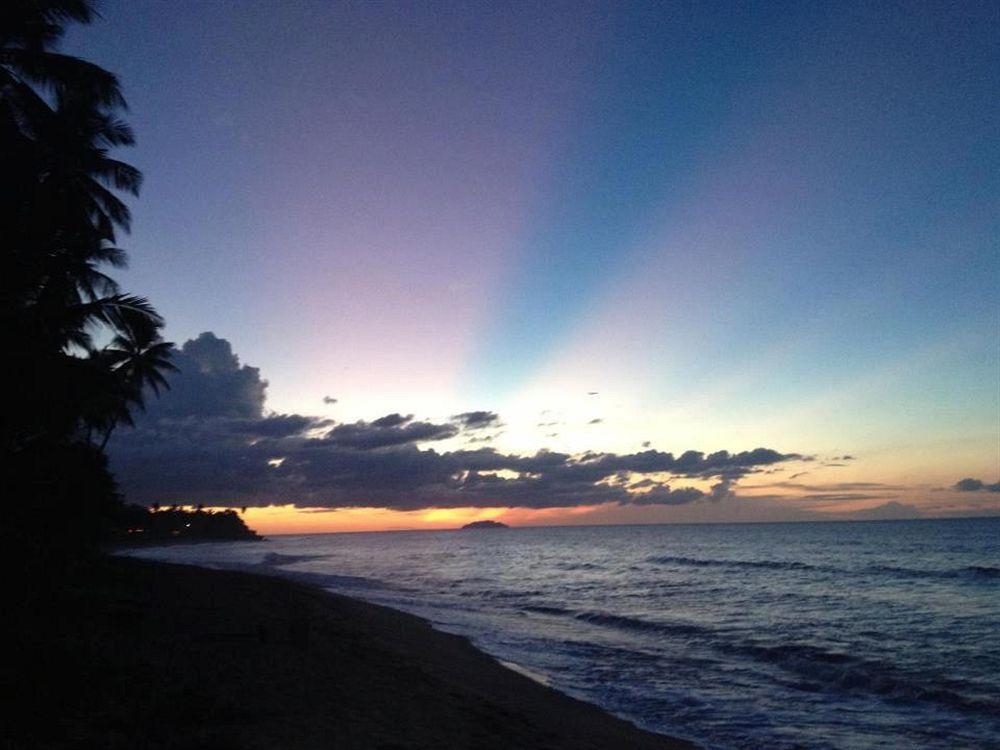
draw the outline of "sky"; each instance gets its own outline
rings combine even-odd
[[[698,522],[1000,513],[1000,62],[1000,12],[995,3],[493,3],[159,2],[103,2],[103,21],[72,33],[63,47],[119,73],[139,145],[121,156],[144,171],[123,284],[153,299],[198,376],[111,447],[125,490],[140,500],[251,506],[247,517],[266,532],[435,527],[488,517],[516,523]],[[757,449],[780,460],[683,471],[662,456],[745,454]],[[546,473],[523,462],[540,455],[565,457]],[[356,434],[379,433],[366,448],[344,440],[351,426]],[[472,428],[457,417],[480,411],[497,417]],[[618,461],[611,474],[595,476],[598,454]],[[157,472],[155,456],[175,456],[171,476]],[[654,451],[647,474],[624,468]],[[399,479],[391,493],[370,472]],[[273,414],[309,419],[278,427]]]

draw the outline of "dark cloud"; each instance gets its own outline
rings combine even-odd
[[[162,398],[149,400],[149,417],[216,417],[257,418],[262,416],[268,382],[261,379],[259,369],[245,365],[241,366],[228,341],[218,338],[212,332],[204,332],[195,339],[187,341],[173,356],[172,361],[179,371],[170,377],[171,389]]]
[[[887,492],[911,490],[912,487],[905,485],[898,485],[874,482],[848,482],[814,483],[810,484],[790,481],[783,481],[766,484],[755,485],[762,488],[779,488],[797,490],[812,493],[832,493],[862,491],[870,491]],[[808,472],[802,472],[791,477],[793,478]]]
[[[895,501],[891,501],[875,507],[838,514],[841,517],[857,520],[900,520],[913,519],[923,517],[920,509],[915,506]]]
[[[651,449],[629,454],[587,452],[573,455],[544,449],[532,455],[507,454],[486,446],[443,452],[425,445],[499,422],[492,411],[464,412],[445,424],[415,420],[412,414],[392,413],[374,420],[343,424],[304,415],[263,415],[264,382],[256,369],[240,365],[227,342],[206,333],[181,349],[189,365],[190,386],[166,393],[158,410],[141,417],[135,430],[124,432],[112,444],[112,463],[124,490],[134,501],[187,502],[244,505],[290,502],[302,506],[331,507],[374,506],[407,509],[434,507],[560,507],[608,503],[639,505],[676,505],[729,498],[736,480],[775,464],[802,459],[802,455],[763,448],[738,453],[689,451],[676,455]],[[686,480],[713,482],[708,491],[677,482]],[[486,437],[473,434],[469,442]],[[210,396],[220,403],[205,403]],[[204,392],[193,393],[195,384]]]
[[[428,507],[493,506],[551,507],[606,503],[675,505],[702,499],[718,500],[729,497],[737,474],[750,472],[761,463],[795,458],[770,451],[754,451],[738,454],[689,452],[679,456],[653,451],[632,454],[592,453],[576,455],[544,450],[528,456],[505,454],[489,447],[445,452],[420,448],[416,443],[453,434],[455,426],[412,421],[392,427],[375,427],[373,422],[339,425],[316,437],[288,433],[295,424],[316,430],[321,422],[292,415],[252,422],[237,420],[165,420],[136,430],[114,450],[114,464],[124,487],[132,498],[149,502],[198,501],[238,505],[282,502],[331,507],[382,506],[403,509]],[[720,479],[708,492],[687,486],[676,488],[671,482],[681,477]]]
[[[594,418],[589,421],[588,424],[591,425],[599,424],[603,422],[603,419],[599,418]]]
[[[335,404],[339,401],[337,398],[329,396],[324,396],[323,403],[329,405]]]
[[[635,505],[681,505],[696,501],[706,496],[704,492],[696,488],[688,487],[673,489],[666,485],[662,485],[654,488],[645,493],[635,493],[630,496],[629,503]]]
[[[257,419],[243,419],[227,420],[219,424],[225,424],[227,429],[235,433],[261,438],[279,438],[299,435],[309,430],[331,426],[333,421],[294,414],[277,414]]]
[[[500,424],[499,416],[493,411],[471,411],[455,415],[451,418],[457,422],[465,429],[471,430],[496,427]]]
[[[965,478],[958,481],[952,488],[962,492],[978,492],[982,491],[989,492],[1000,492],[1000,482],[988,484],[979,479],[969,478]]]
[[[405,416],[398,413],[392,413],[377,419],[371,422],[371,426],[377,428],[394,428],[403,426],[413,420],[413,414],[405,415]]]
[[[339,425],[320,438],[298,435],[249,439],[242,427],[228,429],[217,420],[211,425],[173,424],[135,430],[138,439],[123,441],[114,452],[115,467],[127,492],[144,501],[194,500],[238,504],[293,502],[302,505],[347,507],[374,505],[408,509],[426,507],[489,506],[551,507],[614,502],[637,504],[678,504],[706,497],[717,499],[728,496],[736,474],[734,466],[744,473],[754,470],[753,460],[775,460],[770,455],[734,460],[685,459],[683,475],[673,471],[680,461],[669,453],[609,454],[575,456],[546,450],[524,457],[487,448],[440,452],[415,445],[421,439],[433,439],[454,426],[415,422],[401,427],[375,428],[369,423]],[[668,481],[679,477],[720,478],[709,494],[690,487],[674,489]],[[643,475],[648,481],[641,487],[630,487],[624,479]]]
[[[398,414],[391,414],[369,423],[361,421],[351,424],[338,425],[328,432],[324,439],[328,443],[361,450],[372,450],[413,443],[442,440],[453,437],[458,434],[458,428],[452,424],[437,424],[426,422],[412,422],[412,415],[402,417]]]

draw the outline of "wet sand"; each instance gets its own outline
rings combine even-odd
[[[280,579],[110,557],[81,565],[49,595],[34,597],[33,604],[14,613],[16,636],[10,644],[9,670],[3,678],[11,719],[0,731],[0,746],[7,748],[135,748],[274,749],[319,748],[387,750],[456,748],[633,749],[665,750],[694,747],[688,743],[645,732],[590,705],[564,695],[499,664],[460,637],[436,631],[420,618]]]

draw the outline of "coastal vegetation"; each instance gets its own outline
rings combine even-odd
[[[259,535],[247,527],[237,511],[233,509],[212,510],[199,507],[191,509],[174,505],[164,509],[157,505],[151,508],[135,504],[124,504],[114,515],[108,529],[108,538],[112,543],[133,545],[142,544],[161,544],[167,542],[187,542],[207,540],[233,541],[262,539]]]
[[[8,526],[13,536],[63,546],[93,546],[122,507],[104,450],[117,426],[131,424],[134,411],[144,409],[147,397],[169,387],[171,343],[161,339],[162,318],[147,298],[124,291],[111,274],[129,260],[119,241],[130,230],[131,214],[122,196],[137,196],[143,179],[138,169],[112,155],[114,150],[134,144],[133,130],[123,118],[127,105],[116,76],[91,62],[58,52],[58,45],[68,25],[91,23],[97,17],[92,0],[13,0],[0,11],[0,239],[4,262],[0,293],[0,317],[7,338],[8,366],[3,369],[4,391],[9,397],[0,426],[1,478],[8,506]]]

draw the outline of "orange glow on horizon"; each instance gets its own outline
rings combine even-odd
[[[291,505],[273,505],[260,507],[251,507],[241,516],[250,528],[264,535],[407,530],[437,530],[458,528],[467,523],[480,520],[496,520],[512,526],[553,525],[569,525],[583,521],[587,515],[604,506],[580,506],[568,508],[533,509],[527,508],[434,508],[410,511],[402,511],[383,508],[304,508]]]

